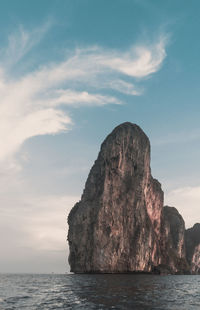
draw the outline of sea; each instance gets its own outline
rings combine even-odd
[[[29,274],[0,274],[0,310],[21,310],[25,309],[30,310],[71,309],[83,309],[87,310],[94,309],[130,309],[141,310],[145,309],[150,310],[156,309],[163,310],[167,309],[172,310],[200,310],[200,276],[182,275],[168,275],[164,276],[154,275],[114,274],[93,274],[89,275],[65,274],[60,275],[54,274],[47,275]]]

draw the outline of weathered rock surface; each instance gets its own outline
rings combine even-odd
[[[69,262],[72,272],[79,273],[88,273],[92,272],[105,273],[142,272],[175,273],[188,271],[188,265],[185,252],[185,225],[181,216],[175,208],[163,207],[163,193],[160,183],[151,176],[150,161],[150,146],[149,139],[137,125],[130,123],[123,123],[114,129],[102,144],[98,157],[89,174],[81,200],[72,209],[68,217],[69,228],[68,237],[70,251]],[[196,261],[198,254],[196,249],[194,253]]]
[[[190,268],[192,274],[200,274],[200,224],[198,223],[191,228],[186,230],[185,234],[186,244],[186,255],[188,262],[191,267]]]
[[[189,268],[188,264],[186,260],[185,239],[185,223],[182,217],[176,208],[167,206],[163,207],[162,224],[162,229],[161,236],[162,240],[161,244],[162,254],[162,265],[168,266],[168,270],[172,273],[180,273],[189,272]]]

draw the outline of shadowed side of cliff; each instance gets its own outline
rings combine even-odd
[[[186,230],[185,234],[186,244],[186,255],[188,262],[191,267],[191,273],[194,274],[200,274],[200,224],[198,223],[197,223],[191,228]]]

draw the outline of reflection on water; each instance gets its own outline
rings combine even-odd
[[[174,310],[194,310],[200,309],[200,276],[164,276],[142,275],[123,275],[0,275],[0,309],[21,309],[34,310],[39,309],[43,310],[56,309],[132,309],[140,310],[147,309],[156,309],[163,310],[167,309]]]
[[[139,275],[133,275],[76,275],[71,277],[71,281],[74,295],[79,296],[80,301],[82,300],[86,300],[93,305],[98,306],[93,309],[99,309],[98,307],[109,309],[133,309],[134,305],[136,309],[188,309],[200,309],[200,279],[196,276],[165,276]]]

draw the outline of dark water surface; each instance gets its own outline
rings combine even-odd
[[[154,309],[187,310],[200,309],[200,276],[171,276],[133,275],[128,275],[0,275],[0,309],[3,310],[25,309],[30,310],[36,309],[40,310],[59,309],[133,309],[140,310],[147,309],[149,310]]]

